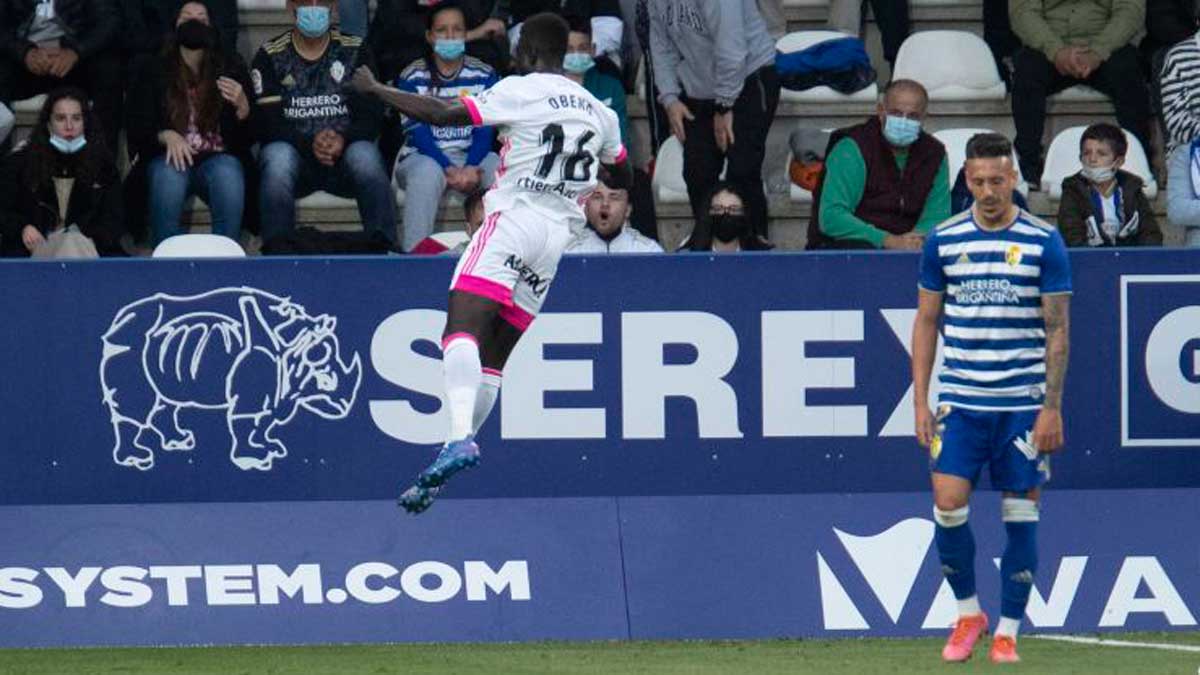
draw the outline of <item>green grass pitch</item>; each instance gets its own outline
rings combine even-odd
[[[30,675],[71,673],[139,675],[177,674],[248,675],[321,675],[405,673],[427,675],[446,673],[562,673],[566,674],[669,673],[705,674],[750,673],[943,673],[991,672],[1000,667],[986,661],[987,638],[980,642],[973,659],[965,665],[940,663],[941,638],[919,639],[880,639],[578,643],[350,645],[295,647],[233,647],[0,650],[0,673]],[[1009,669],[1027,673],[1141,673],[1200,673],[1200,651],[1176,651],[1054,642],[1026,636],[1018,644],[1023,663]],[[1105,635],[1106,639],[1200,647],[1200,632]]]

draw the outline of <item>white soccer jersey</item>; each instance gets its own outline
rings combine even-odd
[[[585,225],[583,205],[596,186],[600,163],[614,164],[624,159],[626,152],[621,142],[619,122],[616,114],[574,81],[557,74],[535,73],[527,75],[506,77],[490,89],[478,95],[461,97],[475,125],[496,126],[502,142],[501,159],[493,186],[486,194],[484,204],[488,214],[524,207],[553,223],[565,225],[575,232]]]

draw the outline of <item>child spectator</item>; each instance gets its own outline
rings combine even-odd
[[[1143,181],[1138,177],[1121,169],[1127,150],[1127,142],[1123,131],[1114,125],[1102,123],[1089,126],[1081,137],[1081,171],[1062,180],[1062,198],[1059,205],[1058,226],[1068,246],[1156,246],[1162,244],[1162,234],[1149,201],[1142,191]]]

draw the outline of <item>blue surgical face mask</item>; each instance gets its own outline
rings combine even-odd
[[[585,52],[573,52],[565,54],[563,65],[564,69],[568,72],[576,74],[581,74],[585,73],[593,67],[595,63],[593,56]]]
[[[907,147],[916,141],[921,131],[921,124],[919,120],[896,116],[888,115],[885,122],[883,132],[884,137],[891,145],[899,147]]]
[[[310,38],[320,37],[329,31],[330,21],[330,7],[305,5],[296,8],[296,25],[302,34]]]
[[[433,49],[435,53],[443,59],[452,61],[460,58],[465,52],[465,41],[461,39],[436,39]]]
[[[81,135],[69,140],[57,135],[51,134],[50,139],[50,143],[55,149],[64,154],[74,154],[83,149],[86,144],[87,140],[85,136]]]

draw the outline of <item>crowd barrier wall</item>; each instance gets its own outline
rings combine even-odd
[[[909,343],[916,302],[916,255],[900,253],[566,257],[541,315],[509,362],[499,405],[480,435],[482,465],[456,479],[427,514],[413,518],[396,509],[394,497],[430,459],[446,428],[438,347],[452,260],[444,258],[257,259],[245,261],[116,260],[0,263],[4,300],[0,516],[0,646],[134,645],[584,639],[817,637],[939,634],[954,619],[954,604],[934,551],[927,455],[913,440]],[[1041,558],[1026,629],[1047,632],[1195,629],[1200,598],[1200,250],[1073,252],[1072,344],[1065,408],[1067,448],[1055,457],[1039,530]],[[972,507],[982,601],[997,614],[1003,528],[986,477]],[[536,292],[546,280],[525,276]]]

